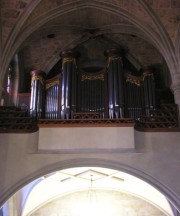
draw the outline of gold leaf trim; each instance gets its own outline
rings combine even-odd
[[[73,57],[65,57],[64,59],[63,57],[62,66],[62,70],[63,68],[65,63],[69,62],[73,62],[77,68],[76,59]]]
[[[115,60],[122,60],[122,57],[121,56],[113,55],[115,56],[110,56],[108,59],[107,64],[107,68],[109,68],[110,63]]]
[[[128,82],[136,85],[140,87],[142,82],[144,82],[144,79],[149,76],[152,76],[153,78],[153,73],[149,72],[144,72],[140,77],[134,76],[130,74],[126,74],[126,82]]]
[[[56,81],[53,81],[49,83],[47,83],[45,89],[46,87],[46,90],[56,85],[59,85],[60,83],[60,81],[58,80],[54,80]]]
[[[82,82],[86,80],[100,80],[104,81],[104,74],[103,73],[99,74],[94,74],[96,75],[92,74],[85,73],[81,75],[81,80]]]
[[[129,77],[126,78],[126,82],[127,82],[137,85],[139,88],[141,84],[141,80],[136,78],[135,76],[135,78],[127,76]]]
[[[141,77],[141,79],[143,82],[145,78],[149,76],[153,76],[153,73],[149,72],[144,72]]]
[[[33,82],[39,80],[43,86],[44,84],[44,79],[40,76],[33,76],[31,80],[31,87],[33,84]]]

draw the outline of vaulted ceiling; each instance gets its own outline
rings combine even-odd
[[[167,63],[169,69],[178,67],[177,58],[179,51],[179,39],[180,2],[177,0],[138,0],[94,0],[90,1],[78,0],[39,0],[35,1],[29,0],[16,1],[10,0],[2,0],[1,20],[2,28],[2,44],[3,48],[2,57],[2,69],[6,69],[13,56],[17,51],[21,51],[23,57],[25,73],[29,73],[33,69],[44,70],[47,74],[55,63],[60,59],[59,55],[61,51],[81,46],[81,50],[86,50],[82,55],[88,55],[92,58],[106,59],[103,55],[105,50],[110,48],[123,47],[126,51],[133,64],[139,68],[151,65],[163,64]],[[177,73],[174,69],[172,73]]]
[[[22,216],[31,215],[53,215],[55,214],[62,215],[117,215],[121,214],[126,216],[127,212],[131,209],[133,214],[138,211],[140,215],[167,215],[173,215],[170,205],[164,195],[147,183],[129,174],[115,170],[97,167],[78,167],[58,171],[44,176],[38,179],[27,186],[16,194],[18,197],[18,193],[27,194],[23,207]],[[141,212],[144,206],[146,213]],[[99,205],[98,209],[93,204]]]

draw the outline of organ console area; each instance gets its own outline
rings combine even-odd
[[[127,118],[138,119],[141,115],[148,116],[157,107],[156,92],[156,88],[153,71],[149,69],[144,69],[141,73],[137,74],[131,73],[133,72],[124,67],[124,53],[120,50],[109,50],[105,52],[106,63],[103,68],[99,70],[89,71],[79,66],[80,53],[73,51],[61,52],[61,68],[59,68],[59,73],[50,79],[47,79],[44,72],[35,70],[31,72],[31,85],[30,108],[30,114],[40,119],[66,119],[81,118],[83,115],[85,119],[88,114],[93,118],[108,119],[120,119]]]

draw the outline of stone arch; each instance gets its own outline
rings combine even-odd
[[[15,26],[10,33],[3,48],[3,51],[1,57],[2,58],[1,62],[2,62],[0,66],[1,66],[1,75],[0,84],[1,82],[0,96],[1,98],[2,89],[4,78],[8,65],[10,62],[12,58],[16,51],[12,53],[11,47],[12,47],[19,33],[23,26],[23,25],[26,21],[30,15],[31,13],[34,9],[41,1],[42,0],[39,0],[35,1],[31,1],[31,2],[28,6],[23,12],[21,16],[19,17]],[[4,60],[5,62],[7,58],[7,63],[3,64]]]
[[[112,28],[114,29],[109,30],[108,34],[117,34],[122,33],[131,35],[135,35],[143,39],[148,42],[148,38],[147,35],[143,34],[143,32],[139,31],[136,30],[138,29],[134,27],[129,25],[129,26],[122,24],[121,25],[117,25]],[[60,61],[60,55],[58,54],[62,51],[76,46],[82,43],[84,39],[81,38],[81,35],[79,38],[74,41],[73,39],[70,43],[66,44],[64,44],[63,50],[59,50],[59,53],[58,53],[53,56],[52,57],[42,69],[42,71],[43,71],[47,74],[50,69],[56,64],[59,59]],[[109,28],[113,26],[111,26],[104,26],[104,28]],[[155,44],[152,45],[156,46],[155,45]],[[153,41],[151,42],[153,43]]]
[[[175,50],[178,62],[179,62],[179,69],[180,67],[180,39],[179,41],[180,35],[180,23],[179,23],[176,34],[175,41]]]
[[[147,35],[149,40],[154,42],[159,51],[161,52],[167,62],[168,65],[170,69],[171,73],[172,76],[177,73],[174,54],[172,47],[170,44],[170,40],[167,39],[167,36],[162,29],[162,27],[160,32],[163,36],[163,40],[162,41],[162,37],[160,37],[159,33],[154,32],[151,28],[147,26],[140,20],[135,19],[132,14],[127,13],[127,11],[123,11],[121,8],[117,8],[117,4],[116,6],[112,4],[106,3],[100,3],[94,0],[94,1],[84,3],[83,1],[78,1],[75,9],[73,4],[64,5],[66,6],[60,10],[57,8],[56,10],[52,11],[51,10],[49,14],[42,15],[44,16],[39,17],[39,20],[36,20],[23,31],[21,35],[19,33],[22,28],[24,22],[23,21],[22,17],[17,24],[15,29],[12,33],[8,43],[7,44],[5,48],[4,55],[3,53],[2,77],[4,77],[5,73],[8,63],[14,54],[20,46],[22,42],[26,38],[34,31],[48,20],[52,20],[55,17],[66,13],[74,10],[81,9],[88,7],[95,8],[108,12],[116,14],[119,16],[122,16],[137,26],[143,33]],[[33,5],[29,8],[28,12],[30,13],[35,7],[35,5]],[[143,1],[139,1],[144,7],[147,6]],[[36,6],[39,2],[40,4],[40,0],[36,3]],[[146,7],[146,11],[150,10]],[[19,34],[19,38],[17,38],[18,34]],[[12,43],[13,45],[11,50],[11,47]],[[159,28],[161,27],[159,24]],[[155,19],[154,16],[153,19]],[[171,56],[171,58],[168,57]]]
[[[155,188],[161,192],[169,201],[174,208],[178,211],[180,211],[180,200],[178,196],[169,188],[165,185],[161,183],[158,179],[156,179],[144,172],[140,170],[134,168],[128,165],[117,162],[111,160],[95,158],[79,158],[77,159],[72,159],[66,160],[53,164],[43,167],[43,168],[32,173],[30,173],[28,177],[22,178],[21,182],[15,183],[13,187],[9,189],[9,190],[4,197],[2,193],[2,195],[0,205],[1,206],[16,192],[23,187],[34,180],[38,178],[56,171],[64,169],[79,167],[99,167],[113,169],[118,171],[122,171],[126,173],[130,174],[148,183]]]

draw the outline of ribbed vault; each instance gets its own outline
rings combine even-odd
[[[88,1],[79,0],[75,2],[73,1],[55,1],[39,0],[37,1],[29,1],[24,10],[18,17],[15,27],[11,30],[9,35],[7,38],[2,55],[2,62],[1,71],[2,77],[4,77],[8,66],[14,54],[25,46],[31,46],[31,43],[35,41],[42,44],[42,39],[46,36],[52,33],[58,37],[60,35],[69,35],[66,41],[60,38],[61,42],[48,59],[44,59],[43,68],[37,68],[39,69],[47,71],[59,60],[59,52],[65,49],[73,48],[82,43],[90,37],[105,36],[111,37],[114,41],[123,34],[133,35],[134,36],[142,39],[155,48],[157,53],[160,53],[166,62],[171,74],[173,86],[177,88],[179,82],[178,78],[178,61],[172,41],[164,26],[148,1],[139,0],[126,2],[127,1],[107,1],[103,0],[99,1],[96,0]]]

